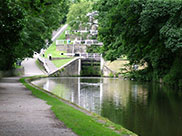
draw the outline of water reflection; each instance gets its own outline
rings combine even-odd
[[[90,111],[94,112],[98,114],[101,114],[101,107],[103,91],[103,87],[102,80],[98,79],[92,79],[74,78],[62,78],[60,79],[56,78],[52,78],[50,79],[46,78],[44,79],[33,81],[33,84],[35,84],[42,87],[46,90],[50,91],[55,94],[65,99],[77,104],[86,109]]]
[[[33,83],[44,88],[45,89],[50,91],[61,97],[79,105],[90,111],[94,112],[108,118],[112,121],[116,123],[120,124],[129,129],[142,136],[182,136],[182,93],[178,91],[172,90],[164,86],[161,86],[157,84],[141,84],[134,82],[127,81],[115,79],[103,78],[46,78],[44,79],[37,80],[33,82]]]

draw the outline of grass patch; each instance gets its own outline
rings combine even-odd
[[[74,58],[67,58],[69,59],[64,59],[56,60],[52,60],[53,64],[58,68],[59,68],[73,59]]]
[[[65,40],[66,38],[65,31],[55,40]]]
[[[15,62],[13,66],[15,69],[19,69],[22,68],[22,65],[17,65]]]
[[[108,121],[107,120],[105,124],[98,122],[96,116],[95,117],[86,115],[86,114],[80,111],[79,111],[72,107],[68,105],[56,98],[40,90],[35,88],[25,81],[27,79],[25,78],[21,78],[20,80],[28,89],[32,91],[32,94],[41,99],[42,99],[46,101],[48,105],[51,105],[51,109],[55,114],[57,118],[63,122],[67,127],[73,129],[71,130],[80,136],[123,136],[127,134],[128,134],[131,136],[136,136],[136,135],[120,126],[121,125],[113,125],[115,124]],[[121,132],[120,133],[120,134],[111,129],[111,128],[116,129]]]
[[[66,38],[65,31],[70,30],[71,30],[71,27],[69,26],[65,29],[64,33],[63,31],[62,34],[56,39],[59,40],[66,40]]]
[[[47,49],[45,52],[45,57],[48,58],[48,55],[51,54],[53,58],[58,58],[65,57],[67,56],[61,55],[60,54],[65,52],[56,50],[56,42],[53,42]]]
[[[46,50],[44,55],[45,55],[46,58],[48,58],[48,55],[51,54],[53,58],[59,58],[66,57],[68,56],[60,55],[62,53],[66,53],[62,51],[58,51],[56,48],[56,41],[54,41]],[[62,33],[56,40],[62,40],[66,40],[66,39],[65,31],[67,30],[71,30],[71,27],[69,26],[68,25],[67,29],[63,32]],[[68,43],[65,41],[65,45],[66,44]],[[73,42],[69,43],[72,44],[73,44]]]

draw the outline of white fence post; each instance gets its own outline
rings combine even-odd
[[[104,60],[102,56],[102,53],[100,56],[100,68],[102,72],[103,70],[104,64]]]

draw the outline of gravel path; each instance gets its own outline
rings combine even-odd
[[[19,81],[19,77],[7,77],[9,78],[4,78],[0,80],[0,136],[77,136],[70,129],[66,128],[66,127],[63,123],[58,120],[50,109],[50,106],[46,104],[46,102],[33,96],[30,91],[25,88]],[[42,71],[39,70],[35,64],[35,59],[29,59],[22,63],[25,67],[25,74],[30,76],[35,74],[38,75],[42,74]]]

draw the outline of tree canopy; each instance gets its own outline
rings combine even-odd
[[[12,68],[13,64],[17,59],[21,59],[23,58],[32,56],[34,52],[39,52],[43,48],[44,48],[48,41],[51,42],[50,40],[52,35],[52,31],[57,29],[60,25],[65,19],[68,8],[67,0],[51,0],[53,1],[45,0],[1,0],[0,11],[0,32],[2,37],[0,41],[1,41],[0,46],[0,70],[7,70]]]
[[[182,18],[182,1],[174,0],[172,1],[164,0],[105,0],[101,0],[96,3],[95,7],[99,12],[99,38],[104,44],[102,51],[106,59],[113,60],[117,59],[122,55],[126,55],[130,61],[131,64],[142,64],[146,62],[148,66],[145,70],[139,72],[144,74],[143,78],[147,80],[158,79],[163,78],[164,80],[172,83],[177,82],[177,83],[181,82],[182,77],[182,73],[180,69],[182,69],[182,64],[180,63],[182,59],[182,22],[180,21]]]
[[[88,20],[89,18],[87,15],[88,13],[92,11],[92,5],[93,3],[89,1],[83,0],[82,0],[79,2],[74,3],[70,6],[69,11],[67,15],[67,22],[71,27],[72,29],[76,29],[76,30],[80,28],[80,26],[84,27],[88,25],[86,24],[90,21]]]

